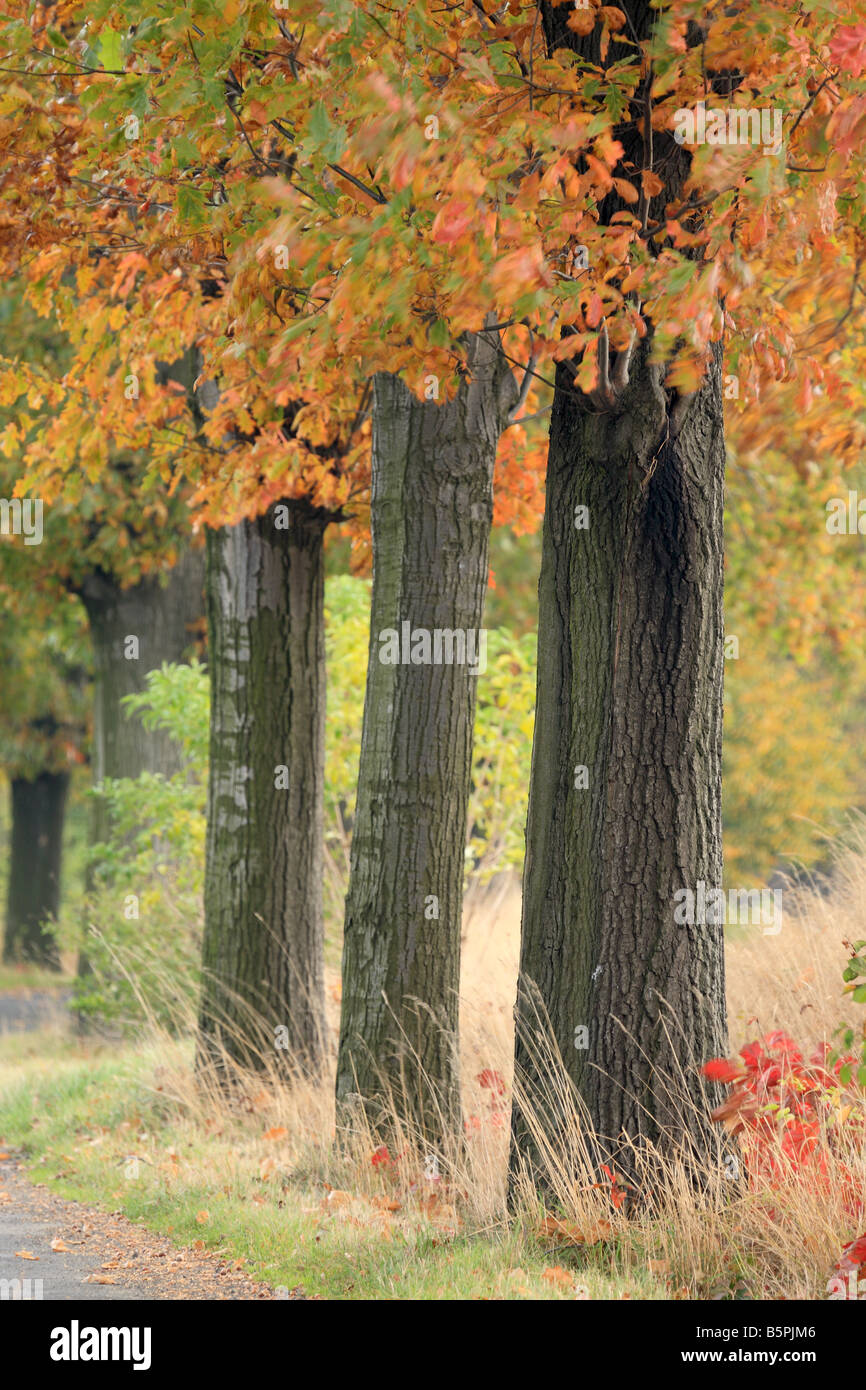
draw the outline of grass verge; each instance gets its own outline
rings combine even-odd
[[[331,1299],[601,1299],[670,1297],[664,1283],[637,1269],[627,1278],[605,1272],[571,1251],[552,1249],[520,1228],[496,1221],[490,1229],[477,1229],[429,1185],[408,1202],[398,1201],[386,1176],[373,1169],[367,1190],[337,1188],[327,1181],[328,1163],[322,1152],[288,1156],[284,1126],[270,1124],[273,1097],[251,1095],[238,1115],[211,1116],[205,1123],[172,1089],[172,1068],[189,1068],[190,1057],[181,1043],[168,1058],[164,1043],[140,1049],[73,1045],[57,1032],[0,1039],[0,1136],[6,1148],[23,1149],[29,1174],[63,1196],[119,1212],[182,1245],[199,1241],[243,1262],[251,1276],[287,1290],[301,1286],[307,1295]]]

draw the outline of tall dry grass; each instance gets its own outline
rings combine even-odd
[[[546,1194],[544,1202],[525,1173],[518,1180],[510,1208],[506,1200],[513,1043],[513,1014],[519,946],[520,888],[515,876],[502,876],[467,896],[464,924],[460,1047],[467,1132],[432,1160],[414,1125],[392,1105],[388,1120],[387,1160],[381,1155],[382,1132],[371,1133],[362,1113],[336,1146],[331,1068],[319,1081],[287,1076],[281,1053],[268,1053],[255,1076],[235,1074],[232,1087],[194,1078],[188,1051],[180,1059],[177,1044],[166,1036],[158,1083],[162,1098],[199,1131],[235,1126],[239,1153],[254,1166],[261,1158],[259,1135],[269,1126],[285,1129],[282,1162],[296,1181],[377,1199],[398,1193],[407,1221],[416,1202],[420,1219],[429,1214],[433,1192],[440,1212],[464,1229],[489,1232],[517,1222],[529,1240],[548,1240],[561,1258],[593,1263],[616,1275],[648,1266],[667,1283],[671,1297],[812,1298],[826,1296],[827,1279],[844,1243],[857,1234],[858,1213],[851,1191],[866,1194],[865,1105],[856,1101],[847,1126],[822,1135],[822,1180],[804,1179],[778,1153],[779,1171],[773,1181],[732,1177],[724,1159],[742,1155],[738,1140],[719,1128],[718,1150],[706,1160],[700,1183],[688,1155],[661,1157],[648,1148],[633,1156],[646,1199],[638,1213],[615,1207],[593,1164],[588,1119],[555,1057],[551,1056],[550,1085],[560,1112],[569,1116],[559,1148],[545,1150]],[[866,936],[866,835],[861,827],[839,851],[832,883],[790,883],[784,890],[783,926],[778,935],[765,935],[760,926],[737,930],[726,952],[732,1049],[777,1027],[793,1035],[806,1055],[832,1036],[848,1009],[840,987],[847,942]],[[334,1053],[339,1011],[339,977],[329,972],[329,1055]],[[544,1151],[544,1127],[536,1121],[537,1139]],[[532,1126],[532,1105],[523,1100]]]

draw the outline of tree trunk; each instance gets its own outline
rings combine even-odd
[[[358,786],[345,921],[341,1030],[336,1093],[344,1116],[350,1099],[363,1098],[368,1122],[378,1125],[390,1098],[435,1139],[459,1121],[459,1084],[456,1052],[462,892],[477,676],[483,606],[487,582],[495,452],[514,382],[494,342],[475,337],[470,346],[471,383],[465,378],[454,401],[441,405],[418,401],[396,377],[378,373],[374,380],[371,520],[374,574],[370,645]],[[440,664],[432,664],[436,631],[466,635],[465,660],[448,663],[443,639]],[[406,643],[404,635],[428,633],[431,648],[425,655],[422,636]]]
[[[527,834],[516,1050],[516,1088],[555,1148],[567,1152],[571,1105],[551,1083],[550,1036],[596,1133],[589,1153],[626,1174],[637,1172],[632,1144],[691,1145],[698,1167],[715,1148],[697,1065],[726,1049],[722,926],[677,924],[678,892],[721,887],[721,786],[724,445],[720,349],[715,348],[708,373],[695,395],[682,398],[664,384],[665,367],[650,363],[652,330],[647,338],[632,354],[616,355],[592,399],[579,393],[566,367],[560,365],[551,423],[539,606],[537,701]],[[646,116],[653,76],[650,65],[616,134],[625,152],[616,174],[652,167],[663,185],[644,210],[646,223],[665,225],[665,206],[681,197],[691,160],[668,132],[656,129],[648,142]],[[563,46],[602,68],[618,60],[619,53],[602,54],[601,27],[581,36],[568,28],[568,8],[544,1],[540,10],[548,50]],[[524,1158],[544,1182],[542,1151],[522,1105],[516,1104],[512,1124],[512,1174]],[[621,0],[633,39],[647,40],[657,17],[647,0]],[[599,221],[607,225],[627,205],[613,192],[599,203]],[[687,42],[700,42],[700,30],[692,25]]]
[[[11,810],[12,826],[6,924],[3,956],[4,962],[29,962],[55,970],[60,970],[60,959],[50,922],[56,920],[59,908],[63,826],[69,782],[68,772],[42,772],[33,781],[15,777],[11,783]]]
[[[164,730],[146,728],[138,717],[129,718],[120,701],[147,688],[146,674],[166,663],[181,662],[188,655],[204,612],[204,557],[201,550],[187,550],[168,574],[167,583],[161,584],[158,575],[123,590],[112,577],[101,573],[88,576],[81,587],[81,597],[87,611],[94,652],[93,782],[97,790],[105,778],[135,778],[145,771],[171,775],[183,765],[183,752]],[[105,840],[109,832],[106,805],[97,795],[93,816],[94,844]],[[85,954],[79,955],[78,976],[83,979],[91,972]],[[88,873],[88,888],[94,883],[93,866]],[[84,1016],[78,1014],[80,1028],[85,1026]]]
[[[324,738],[325,701],[323,536],[330,516],[299,501],[275,505],[265,517],[208,533],[208,602],[211,684],[211,732],[205,889],[204,975],[199,1034],[199,1070],[220,1069],[227,1058],[256,1069],[283,1051],[290,1066],[313,1072],[324,1056],[323,873]]]
[[[706,1151],[705,1107],[697,1065],[726,1051],[722,926],[676,924],[677,891],[721,886],[722,593],[724,456],[720,356],[717,351],[705,382],[676,422],[658,369],[637,358],[619,410],[594,414],[561,372],[552,416],[539,603],[537,706],[527,833],[516,1060],[554,1138],[568,1116],[551,1098],[539,1037],[545,1012],[559,1051],[601,1140],[599,1156],[627,1173],[633,1167],[620,1139],[691,1140],[698,1154]],[[536,1155],[525,1118],[515,1107],[513,1157]],[[588,507],[588,530],[576,526],[576,507]]]
[[[94,648],[94,782],[98,786],[104,778],[134,778],[144,771],[172,774],[182,766],[182,752],[163,730],[146,730],[139,718],[128,718],[120,703],[123,697],[145,690],[147,673],[164,664],[183,661],[195,639],[195,629],[203,615],[204,558],[201,550],[187,550],[168,574],[168,582],[163,586],[156,575],[124,590],[109,575],[89,575],[82,587],[82,598],[87,610]]]

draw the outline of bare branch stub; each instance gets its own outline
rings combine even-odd
[[[598,358],[598,383],[587,395],[594,409],[600,413],[607,413],[616,408],[628,387],[630,368],[637,335],[633,329],[627,348],[611,351],[606,323],[603,322],[599,337]]]

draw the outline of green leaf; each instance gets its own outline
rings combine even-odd
[[[346,145],[346,135],[344,130],[332,123],[322,102],[316,102],[312,108],[306,131],[307,138],[304,142],[304,147],[328,162],[338,161]]]
[[[195,144],[185,134],[179,134],[173,142],[173,149],[180,165],[184,167],[198,163],[200,159],[199,151]]]
[[[613,122],[619,122],[628,107],[628,96],[620,87],[611,85],[605,93],[604,100],[605,107]]]
[[[324,106],[321,102],[316,102],[312,108],[307,128],[308,133],[317,144],[322,144],[329,139],[332,128],[331,123]]]
[[[99,34],[98,45],[101,64],[105,69],[116,70],[123,68],[122,35],[108,27]]]
[[[181,220],[193,226],[199,226],[205,221],[206,215],[205,201],[203,193],[198,189],[189,185],[181,185],[177,191],[177,211]]]

